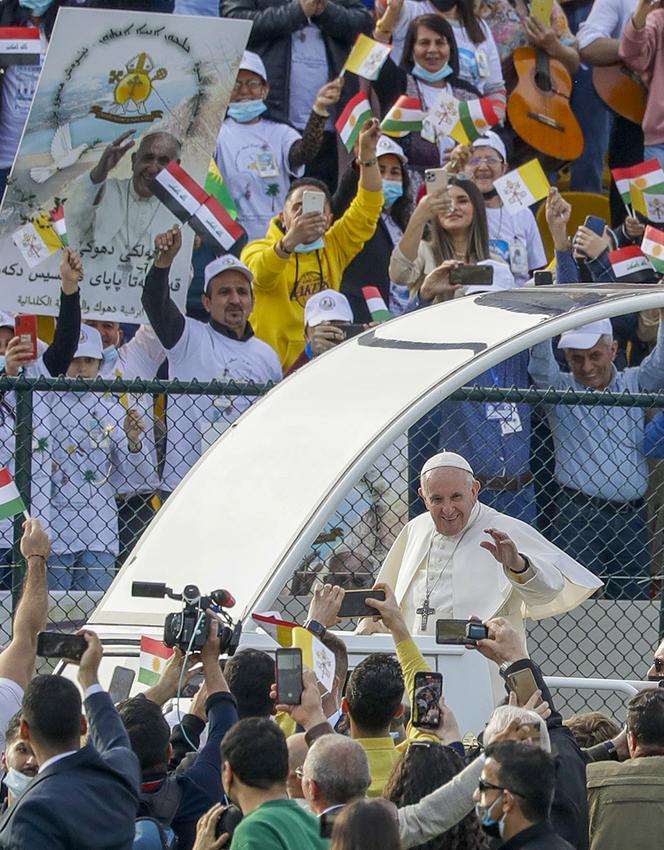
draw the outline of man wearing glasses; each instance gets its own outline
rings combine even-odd
[[[664,641],[662,641],[655,651],[652,665],[648,668],[647,677],[648,681],[659,682],[661,686],[664,681]]]
[[[572,846],[555,832],[549,818],[554,791],[556,768],[553,757],[538,747],[522,742],[507,741],[488,745],[485,753],[486,759],[474,798],[476,802],[476,812],[483,830],[491,837],[503,840],[497,850],[572,850]]]

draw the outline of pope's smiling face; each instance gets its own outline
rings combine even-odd
[[[431,516],[438,532],[446,536],[458,535],[466,527],[472,510],[477,501],[481,484],[467,471],[451,467],[440,467],[432,470],[425,475],[418,492]]]

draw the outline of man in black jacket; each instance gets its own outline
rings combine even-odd
[[[360,0],[221,0],[221,17],[249,19],[254,22],[247,47],[262,57],[271,86],[267,101],[270,119],[291,124],[301,131],[305,126],[318,91],[322,85],[338,76],[358,34],[371,32],[373,25],[370,13]],[[306,169],[306,176],[323,178],[334,191],[337,175],[336,140],[333,125],[334,114],[328,123],[318,159]],[[342,110],[348,99],[357,92],[357,76],[345,75],[344,88],[338,109]]]
[[[20,735],[29,740],[39,765],[39,773],[20,798],[0,820],[0,849],[5,850],[34,850],[39,847],[54,850],[131,850],[135,832],[135,819],[140,775],[138,761],[130,748],[128,737],[108,694],[98,684],[98,669],[103,653],[101,642],[93,632],[84,632],[87,648],[79,663],[79,682],[85,693],[85,708],[89,723],[89,742],[81,748],[81,737],[86,731],[86,722],[81,713],[81,697],[75,684],[64,677],[41,675],[32,679],[23,697]]]

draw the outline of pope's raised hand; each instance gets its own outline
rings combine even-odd
[[[483,541],[480,546],[490,552],[499,563],[505,568],[517,573],[524,571],[527,565],[525,559],[520,555],[514,542],[506,533],[494,528],[490,528],[483,531],[491,537],[491,541]]]

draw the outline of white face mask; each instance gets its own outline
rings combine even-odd
[[[32,781],[34,777],[25,775],[11,766],[3,780],[4,783],[9,790],[13,794],[15,798],[19,798],[25,791]]]

